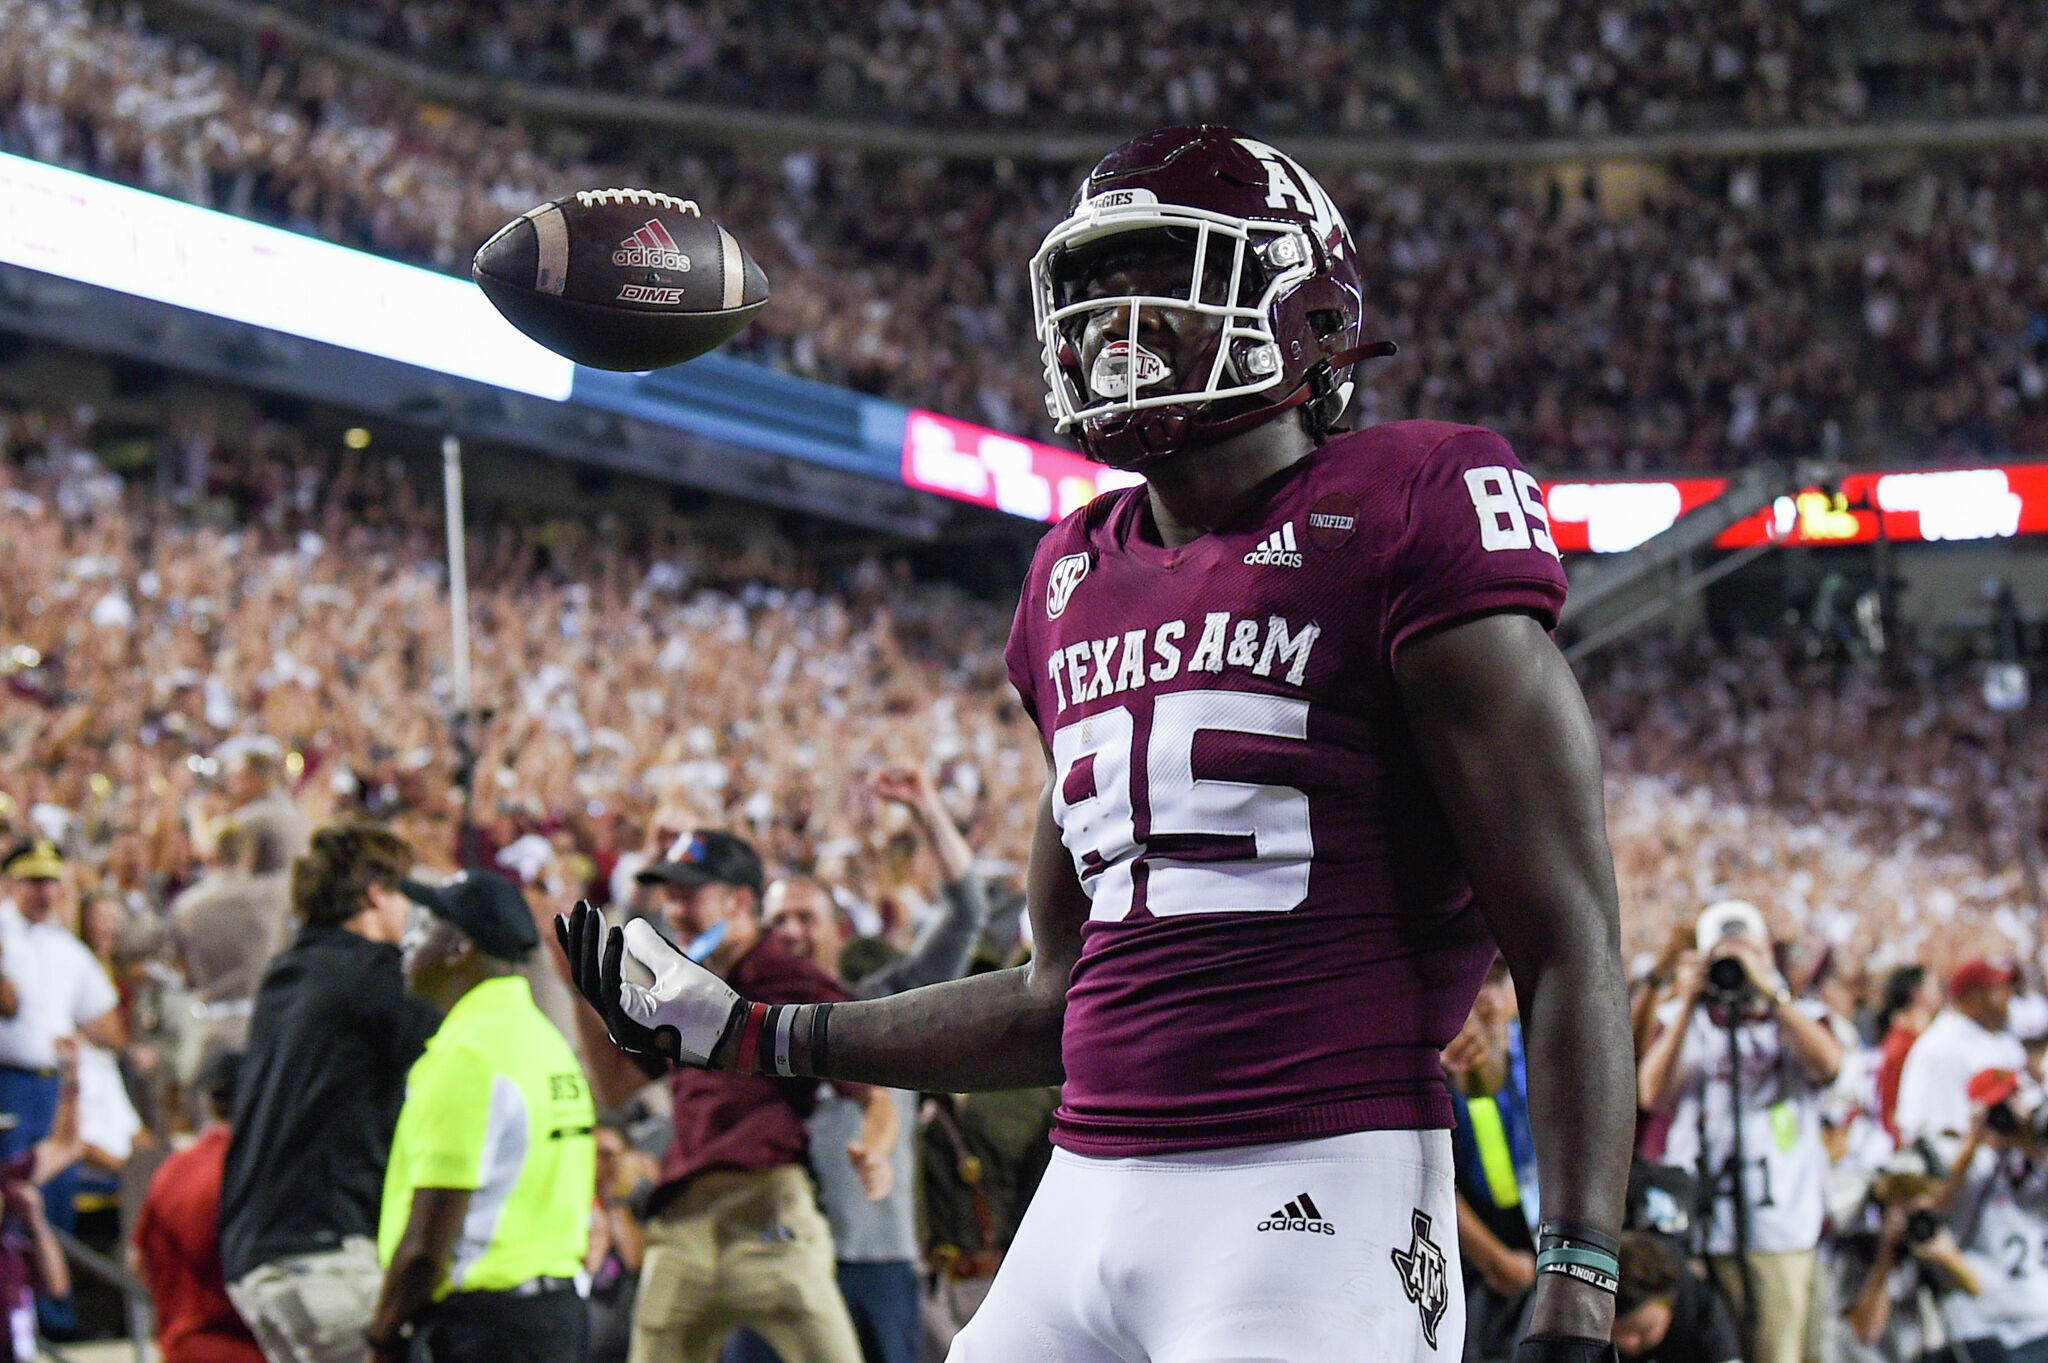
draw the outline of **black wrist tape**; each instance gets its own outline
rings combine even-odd
[[[810,1062],[812,1073],[821,1077],[825,1075],[828,1039],[827,1020],[834,1003],[826,1002],[815,1005],[810,1022],[809,1037]]]
[[[1618,1255],[1620,1246],[1617,1238],[1586,1224],[1562,1219],[1543,1219],[1539,1227],[1539,1249],[1553,1244],[1576,1243],[1604,1251],[1611,1255]]]
[[[1512,1356],[1512,1363],[1617,1363],[1618,1353],[1610,1341],[1573,1336],[1553,1335],[1532,1335],[1521,1340]]]

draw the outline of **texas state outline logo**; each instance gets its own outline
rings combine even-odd
[[[1408,1249],[1391,1249],[1391,1256],[1407,1296],[1418,1308],[1425,1340],[1431,1349],[1437,1348],[1437,1329],[1448,1307],[1447,1257],[1431,1236],[1432,1218],[1419,1208],[1413,1210],[1411,1241]]]

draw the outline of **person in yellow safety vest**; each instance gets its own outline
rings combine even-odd
[[[539,1009],[518,966],[538,944],[537,930],[519,887],[495,874],[475,871],[435,887],[406,879],[399,888],[419,906],[405,935],[405,973],[412,988],[446,1010],[446,1017],[410,1071],[385,1179],[377,1245],[386,1276],[367,1336],[372,1363],[559,1363],[584,1357],[588,1318],[576,1282],[583,1270],[595,1180],[594,1108],[588,1085],[569,1043]]]

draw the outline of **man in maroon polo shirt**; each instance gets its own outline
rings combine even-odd
[[[670,1072],[673,1136],[644,1226],[647,1246],[633,1318],[630,1363],[709,1363],[736,1325],[749,1325],[788,1363],[861,1363],[857,1337],[836,1283],[833,1242],[808,1176],[805,1121],[814,1106],[817,1082],[679,1067]],[[639,873],[639,881],[661,887],[663,923],[693,957],[749,997],[786,1003],[844,1001],[844,988],[760,929],[759,906],[765,878],[760,858],[746,841],[726,832],[698,830],[679,839],[666,858]],[[887,1196],[898,1124],[895,1107],[881,1090],[844,1083],[837,1088],[864,1106],[866,1123],[848,1150],[870,1198]],[[607,1042],[602,1021],[585,1009],[578,1014],[599,1098],[614,1104],[650,1076]]]

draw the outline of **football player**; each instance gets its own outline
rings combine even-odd
[[[984,1305],[953,1346],[955,1363],[1137,1363],[1458,1359],[1464,1345],[1447,1093],[1437,1054],[1457,1033],[1499,943],[1521,999],[1542,1208],[1537,1294],[1519,1360],[1606,1360],[1634,1106],[1632,1054],[1596,741],[1577,685],[1550,637],[1566,587],[1538,488],[1501,437],[1481,428],[1417,420],[1342,432],[1354,364],[1393,347],[1365,338],[1360,264],[1345,223],[1316,179],[1279,151],[1222,127],[1156,131],[1115,149],[1094,168],[1030,266],[1052,413],[1093,458],[1144,477],[1068,516],[1042,541],[1017,610],[1007,661],[1050,759],[1027,879],[1036,955],[1028,965],[874,1001],[770,1008],[741,999],[638,923],[609,933],[586,906],[559,925],[578,980],[623,1047],[681,1062],[944,1091],[1064,1084],[1052,1163]],[[625,953],[652,970],[649,987],[621,980]]]

